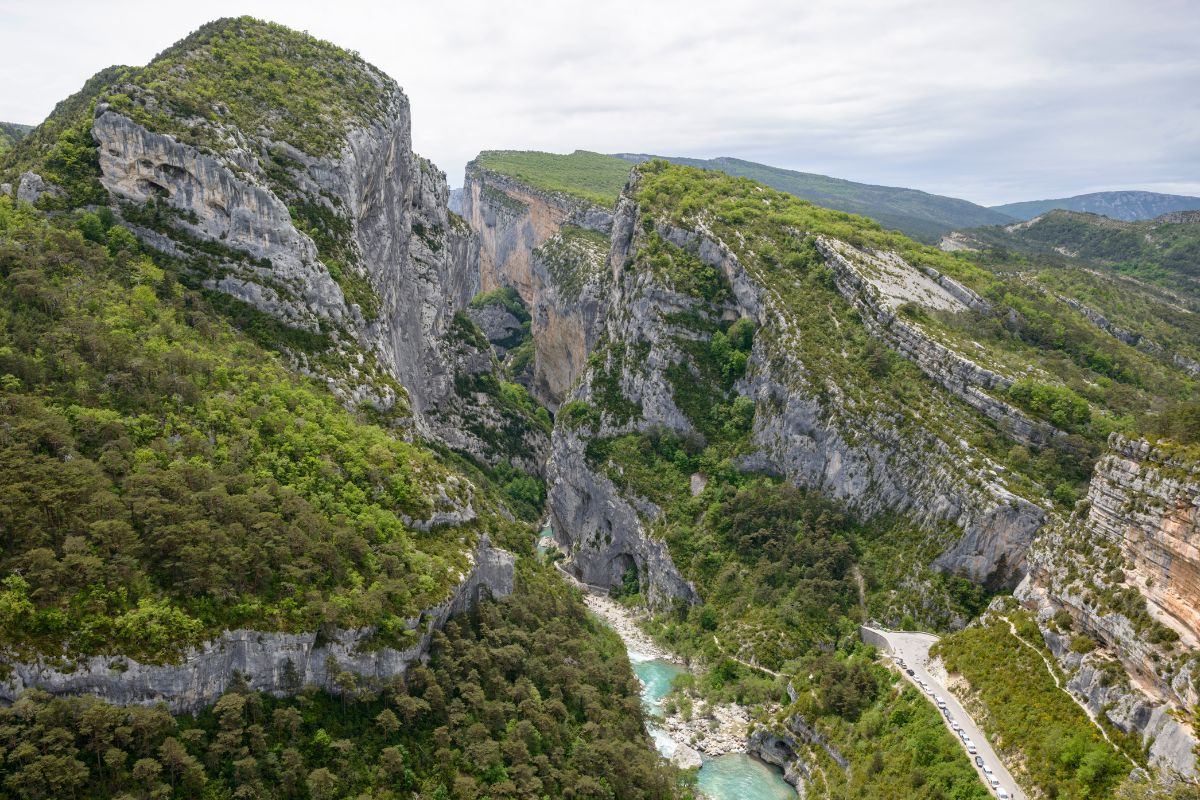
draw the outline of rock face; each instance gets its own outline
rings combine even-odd
[[[39,174],[32,172],[25,172],[20,175],[17,190],[17,200],[34,204],[45,194],[58,194],[60,191],[56,185],[46,182]],[[7,194],[11,191],[11,187],[2,193]]]
[[[415,633],[413,646],[403,651],[369,645],[373,630],[336,630],[326,637],[316,632],[294,634],[245,630],[229,631],[199,649],[188,653],[181,664],[160,666],[144,664],[126,658],[94,657],[68,671],[47,662],[14,665],[8,681],[0,684],[0,701],[13,702],[26,688],[37,687],[54,694],[92,694],[112,703],[151,705],[164,701],[174,713],[193,713],[215,702],[240,677],[250,689],[282,696],[294,693],[306,684],[337,690],[333,679],[339,671],[350,671],[369,681],[381,682],[403,673],[409,665],[426,655],[434,631],[440,628],[450,616],[467,610],[483,596],[504,597],[513,591],[514,559],[510,553],[492,547],[485,536],[480,540],[471,569],[446,601],[409,621],[409,629]]]
[[[578,377],[602,327],[605,310],[607,237],[612,223],[612,213],[574,197],[534,189],[510,177],[491,172],[472,162],[468,167],[462,200],[463,215],[480,237],[479,269],[481,286],[486,291],[503,285],[515,288],[530,311],[535,348],[533,393],[554,409]]]
[[[1068,590],[1050,590],[1049,575],[1037,564],[1015,594],[1022,604],[1035,613],[1045,641],[1069,680],[1064,688],[1084,704],[1095,717],[1104,716],[1121,731],[1137,735],[1148,748],[1149,763],[1159,771],[1192,779],[1197,778],[1196,748],[1200,746],[1191,712],[1197,699],[1195,677],[1200,675],[1200,663],[1185,656],[1172,673],[1160,674],[1154,665],[1163,663],[1163,655],[1139,634],[1129,620],[1119,615],[1095,614],[1081,597]],[[1055,629],[1054,616],[1064,610],[1071,614],[1072,626],[1098,639],[1103,649],[1085,654],[1071,651],[1071,637]]]
[[[806,387],[805,366],[785,349],[793,328],[788,309],[745,268],[727,245],[703,230],[687,230],[643,217],[629,189],[614,217],[609,266],[613,282],[601,345],[569,399],[597,406],[615,381],[627,410],[622,415],[606,413],[596,427],[556,425],[548,468],[551,486],[549,503],[559,541],[581,580],[603,586],[616,585],[626,567],[636,565],[655,603],[672,596],[691,602],[696,594],[671,566],[665,549],[647,533],[662,512],[644,498],[624,496],[586,457],[587,439],[660,429],[694,435],[693,425],[677,406],[666,371],[683,359],[679,343],[697,335],[677,322],[690,315],[729,320],[748,318],[767,334],[756,335],[746,375],[734,389],[754,401],[753,452],[742,458],[742,468],[772,473],[847,502],[865,516],[885,511],[906,512],[923,525],[956,525],[962,532],[935,565],[975,579],[1016,582],[1024,570],[1025,551],[1046,518],[1043,509],[1008,490],[994,472],[965,466],[978,455],[962,440],[954,441],[918,425],[903,428],[886,414],[838,409],[835,413]],[[733,299],[716,306],[672,290],[646,269],[629,269],[649,231],[721,273]],[[949,303],[983,302],[963,287],[947,288],[938,276],[925,276],[922,290],[935,291]]]
[[[1005,392],[1013,383],[1009,378],[983,367],[925,334],[919,325],[907,322],[896,313],[903,303],[913,303],[936,310],[955,311],[973,310],[986,311],[991,307],[986,301],[968,288],[930,268],[921,271],[907,264],[895,254],[867,252],[836,240],[820,237],[816,245],[833,268],[837,289],[860,311],[869,330],[919,367],[925,374],[1004,429],[1009,435],[1025,444],[1038,446],[1061,434],[1048,424],[1035,420],[992,394]]]
[[[650,537],[644,515],[649,523],[662,514],[652,503],[643,502],[639,508],[623,496],[608,477],[591,469],[585,456],[586,440],[576,432],[558,426],[553,434],[550,457],[547,467],[550,488],[548,501],[557,542],[570,556],[569,570],[578,581],[604,588],[621,585],[626,569],[636,567],[648,605],[661,608],[677,598],[690,603],[699,599],[693,587],[678,572],[663,541]]]
[[[336,345],[337,358],[310,358],[304,353],[293,354],[301,370],[325,380],[349,406],[368,404],[387,410],[407,402],[416,431],[492,465],[511,458],[522,469],[539,471],[549,439],[542,431],[514,438],[522,442],[515,459],[506,447],[508,416],[493,396],[459,390],[480,372],[495,371],[486,342],[464,341],[455,319],[479,290],[478,239],[447,207],[449,192],[443,172],[412,152],[409,103],[398,87],[387,81],[387,101],[372,120],[347,129],[340,150],[321,158],[235,128],[222,132],[241,146],[205,153],[168,135],[151,131],[99,101],[91,132],[98,143],[102,182],[143,240],[190,263],[206,287],[228,294],[293,327],[327,335]],[[139,225],[148,209],[159,209],[166,222]]]
[[[468,230],[451,224],[446,208],[448,191],[443,174],[412,153],[408,101],[396,88],[384,112],[373,124],[346,132],[345,145],[335,157],[315,158],[281,142],[253,141],[220,155],[202,153],[168,135],[152,132],[99,103],[92,132],[99,145],[102,184],[116,199],[141,205],[154,200],[173,210],[172,226],[189,237],[216,244],[227,253],[206,283],[296,327],[341,333],[375,356],[407,390],[418,421],[436,429],[430,410],[452,390],[453,375],[439,346],[455,314],[479,287],[473,266],[476,243]],[[289,208],[302,198],[346,220],[351,233],[344,244],[358,262],[342,266],[367,282],[375,308],[368,311],[348,300],[310,235],[299,230]],[[280,196],[281,188],[267,180],[260,149],[271,152],[289,174],[293,196]]]
[[[1087,523],[1092,530],[1118,546],[1132,566],[1126,580],[1139,588],[1161,617],[1195,641],[1200,641],[1200,464],[1155,449],[1147,442],[1114,435],[1110,440],[1108,453],[1097,463],[1088,494],[1090,508]]]
[[[1195,649],[1200,636],[1200,471],[1193,455],[1114,435],[1094,471],[1084,513],[1044,534],[1030,552],[1030,573],[1015,592],[1018,599],[1037,616],[1044,638],[1069,677],[1068,688],[1096,714],[1105,714],[1120,729],[1138,734],[1148,744],[1153,765],[1191,777],[1196,776],[1194,710],[1200,699],[1200,662]],[[1062,627],[1068,619],[1070,629],[1087,635],[1100,644],[1100,649],[1083,655],[1070,649],[1072,633]]]

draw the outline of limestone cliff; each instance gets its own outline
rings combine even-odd
[[[142,664],[128,658],[92,657],[80,664],[45,658],[35,663],[14,663],[6,680],[0,682],[0,701],[12,702],[26,689],[36,687],[54,694],[76,695],[91,694],[112,703],[152,705],[162,701],[175,713],[194,713],[211,704],[240,679],[248,688],[281,696],[293,694],[306,685],[316,685],[336,692],[334,678],[339,671],[349,671],[378,684],[401,673],[427,653],[434,631],[441,628],[450,616],[467,610],[482,597],[504,598],[513,591],[514,563],[513,555],[492,547],[485,535],[480,542],[469,569],[445,602],[407,621],[413,644],[402,650],[372,644],[373,629],[288,633],[247,630],[232,630],[186,654],[180,664]]]
[[[490,397],[458,392],[464,378],[490,368],[487,357],[465,354],[454,320],[480,288],[478,239],[460,217],[448,211],[449,192],[443,172],[411,150],[411,112],[406,96],[390,77],[346,54],[331,57],[374,102],[354,111],[301,121],[302,135],[271,115],[255,129],[229,106],[255,100],[250,88],[231,81],[230,94],[201,117],[186,117],[171,86],[190,97],[194,70],[219,70],[217,66],[202,67],[213,45],[202,31],[141,70],[126,71],[97,93],[90,133],[96,143],[101,183],[114,209],[146,244],[179,259],[196,282],[319,338],[313,348],[280,345],[298,369],[321,379],[351,407],[370,406],[402,425],[410,420],[416,433],[442,441],[491,465],[515,456],[502,445],[508,416]],[[528,452],[545,450],[546,435],[535,431],[523,440],[513,462],[529,470]],[[54,191],[33,173],[21,182],[27,193]],[[257,23],[234,19],[217,25],[252,27]],[[174,84],[156,79],[163,69]]]
[[[793,305],[780,296],[761,270],[700,224],[693,229],[657,219],[639,208],[636,177],[617,207],[608,262],[612,283],[606,326],[588,366],[569,399],[597,410],[589,422],[560,418],[554,432],[549,465],[551,511],[560,542],[569,553],[577,576],[590,583],[612,586],[631,563],[651,582],[651,602],[671,597],[693,600],[694,592],[663,557],[663,547],[650,533],[661,511],[648,500],[616,490],[603,465],[588,462],[588,441],[664,428],[685,435],[699,435],[693,420],[681,408],[673,379],[693,342],[704,338],[697,328],[740,319],[752,320],[757,331],[744,378],[735,385],[735,393],[754,402],[751,449],[741,457],[741,468],[772,473],[845,501],[866,516],[885,511],[900,511],[931,527],[949,524],[959,531],[937,562],[940,567],[978,580],[1016,581],[1024,571],[1024,553],[1045,519],[1045,511],[1008,486],[1002,470],[970,446],[964,435],[946,436],[946,430],[970,431],[982,424],[975,412],[931,385],[921,388],[932,399],[928,412],[851,401],[858,388],[815,374],[798,355],[794,337],[805,336]],[[647,250],[666,247],[728,288],[711,291],[719,300],[678,289],[681,280],[656,271]],[[955,302],[963,303],[933,277],[926,281]],[[841,251],[827,242],[825,259],[836,263]]]
[[[464,217],[480,238],[479,270],[481,287],[486,291],[503,285],[515,288],[530,311],[535,349],[532,389],[536,397],[555,408],[581,372],[587,356],[599,335],[605,310],[607,236],[612,224],[612,213],[580,198],[533,188],[516,179],[485,169],[476,162],[468,165],[462,200]]]
[[[1030,573],[1015,593],[1025,606],[1037,614],[1045,640],[1071,678],[1067,687],[1097,714],[1103,713],[1122,730],[1135,732],[1148,743],[1154,764],[1195,777],[1194,709],[1200,698],[1200,660],[1194,655],[1200,631],[1200,585],[1197,581],[1200,533],[1200,473],[1193,453],[1112,435],[1107,453],[1096,465],[1087,500],[1071,520],[1042,536],[1030,553]],[[1073,637],[1082,634],[1099,643],[1099,650],[1083,653],[1071,647]]]

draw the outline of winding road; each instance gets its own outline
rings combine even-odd
[[[868,627],[864,629],[887,641],[887,650],[893,660],[900,659],[915,673],[911,676],[897,666],[902,675],[920,690],[917,680],[922,680],[933,689],[933,693],[944,700],[952,718],[965,730],[988,766],[992,769],[1000,787],[1004,789],[1013,800],[1027,800],[1027,796],[1020,788],[991,746],[980,727],[972,719],[954,696],[928,669],[930,647],[938,641],[938,637],[924,633],[892,631]],[[990,786],[982,771],[977,768],[984,783]],[[949,727],[949,720],[942,714],[944,723]],[[932,703],[934,698],[922,691]],[[969,756],[974,766],[974,756]],[[956,734],[955,739],[962,742]]]

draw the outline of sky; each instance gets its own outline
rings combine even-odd
[[[989,205],[1111,189],[1142,189],[1200,196],[1200,0],[930,0],[842,0],[826,2],[726,2],[433,0],[381,2],[104,0],[0,0],[0,120],[36,124],[95,72],[113,63],[140,65],[211,18],[247,14],[289,25],[358,52],[397,80],[412,102],[414,148],[446,170],[451,186],[460,186],[465,163],[483,149],[632,152],[698,157],[730,156],[863,182],[913,187]]]

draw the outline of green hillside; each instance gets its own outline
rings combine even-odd
[[[32,126],[13,123],[0,122],[0,154],[9,149],[32,130]]]
[[[828,208],[854,213],[874,219],[887,228],[899,230],[920,241],[936,242],[942,233],[956,228],[1000,224],[1010,221],[1009,216],[963,200],[936,195],[912,189],[864,184],[817,174],[799,172],[733,158],[696,159],[620,153],[621,158],[638,162],[660,157],[673,163],[720,171],[735,176],[747,177],[766,185]]]
[[[567,194],[604,207],[612,207],[629,177],[630,165],[621,159],[586,151],[578,150],[570,154],[558,154],[535,151],[484,151],[471,163],[483,169],[512,177],[539,189]]]
[[[435,509],[431,499],[452,474],[429,449],[404,442],[348,412],[319,383],[293,375],[271,354],[232,328],[204,294],[185,288],[173,264],[144,255],[130,232],[93,213],[50,218],[0,197],[0,384],[0,410],[7,433],[0,445],[0,484],[5,488],[1,599],[0,648],[9,658],[45,653],[120,654],[154,662],[172,661],[184,649],[227,629],[310,630],[325,622],[347,627],[376,624],[383,640],[407,636],[404,620],[444,598],[467,557],[458,537],[479,532],[420,533],[407,520],[428,518]]]
[[[1012,256],[1058,265],[1091,265],[1113,273],[1138,279],[1194,300],[1200,299],[1200,212],[1174,212],[1152,220],[1125,222],[1094,214],[1065,211],[1051,211],[1026,224],[961,231],[956,236],[972,247],[985,251],[986,257],[1003,260]]]

